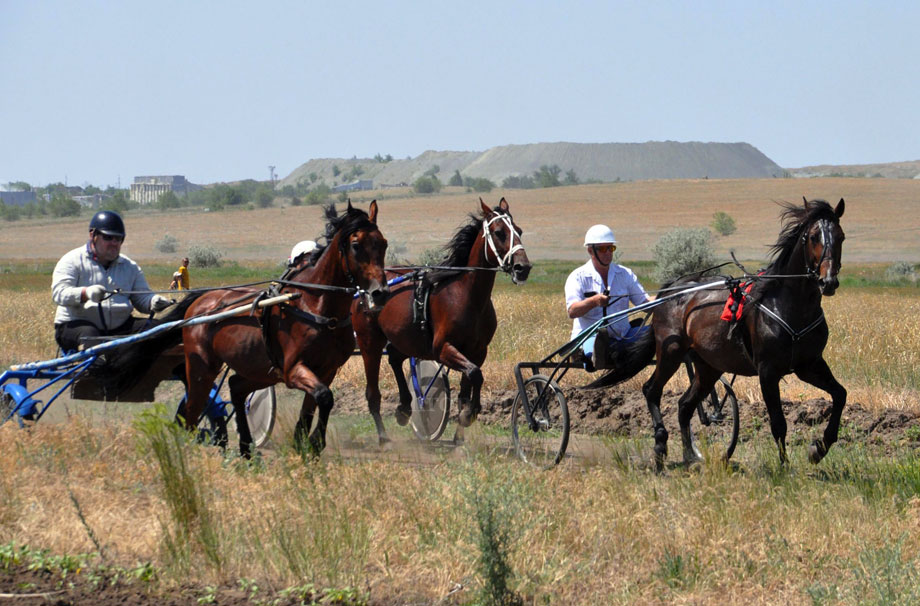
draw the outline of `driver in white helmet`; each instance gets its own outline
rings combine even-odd
[[[649,297],[632,270],[612,262],[617,242],[611,229],[604,224],[596,224],[586,231],[584,245],[590,259],[568,275],[565,285],[566,305],[568,316],[573,319],[572,338],[604,316],[628,309],[630,303],[638,305],[648,302]],[[595,368],[608,368],[608,352],[618,345],[634,341],[648,327],[633,327],[625,315],[608,325],[604,334],[597,335],[600,342],[596,343],[595,337],[588,339],[583,346],[585,355]]]
[[[310,240],[304,240],[299,242],[293,247],[288,260],[288,267],[293,267],[299,264],[305,255],[313,252],[317,247],[316,241]]]

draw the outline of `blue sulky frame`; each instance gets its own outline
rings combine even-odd
[[[103,354],[122,346],[143,341],[180,327],[214,322],[250,311],[253,305],[247,304],[215,314],[163,323],[143,332],[111,340],[74,353],[50,360],[14,365],[0,375],[0,425],[15,417],[21,428],[25,421],[38,421],[58,397],[84,374],[87,369]],[[220,397],[219,391],[230,369],[223,373],[219,383],[212,387],[205,415],[213,422],[228,419],[231,413],[227,411],[227,402]],[[277,304],[297,296],[288,294],[264,300],[257,304],[261,307]],[[59,383],[63,383],[45,403],[35,398],[37,394]],[[28,381],[44,380],[48,382],[30,391]]]

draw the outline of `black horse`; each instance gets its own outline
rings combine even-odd
[[[789,373],[831,394],[833,407],[823,438],[814,440],[809,449],[809,459],[817,464],[837,439],[841,414],[848,394],[833,375],[822,355],[829,335],[821,304],[822,296],[832,296],[839,286],[838,277],[844,235],[839,222],[845,207],[843,198],[833,209],[825,200],[806,200],[803,207],[784,204],[782,232],[772,250],[772,262],[746,295],[737,326],[721,319],[729,288],[715,284],[713,289],[698,291],[662,304],[653,311],[652,330],[624,353],[621,364],[598,382],[609,386],[636,375],[656,355],[656,370],[642,388],[654,423],[656,464],[660,470],[667,455],[668,434],[661,420],[660,401],[664,386],[689,354],[697,371],[687,392],[680,398],[678,414],[686,464],[702,459],[691,440],[690,423],[697,405],[723,373],[758,377],[769,415],[772,434],[778,446],[781,462],[786,463],[786,421],[781,408],[779,381]],[[679,279],[663,288],[703,285],[708,279]]]

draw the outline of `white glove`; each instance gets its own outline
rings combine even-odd
[[[103,300],[106,294],[106,288],[102,285],[93,285],[85,288],[85,293],[88,301],[96,302],[97,303]]]
[[[173,304],[170,300],[163,297],[159,295],[154,295],[154,297],[152,298],[150,307],[153,312],[159,312],[167,308]]]

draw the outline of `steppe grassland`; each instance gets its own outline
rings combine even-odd
[[[505,195],[517,223],[525,230],[524,241],[532,260],[582,260],[581,243],[586,227],[595,222],[607,221],[614,228],[625,260],[651,259],[651,248],[663,233],[676,227],[707,226],[716,211],[725,211],[736,220],[738,232],[717,241],[717,252],[726,259],[731,248],[743,259],[763,261],[767,246],[775,242],[779,229],[777,200],[800,204],[802,197],[823,198],[834,204],[842,197],[846,199],[844,263],[865,262],[920,261],[920,179],[816,179],[712,180],[656,181],[590,185],[533,190],[496,190],[481,197],[492,207]],[[323,226],[320,208],[304,206],[250,210],[234,209],[212,214],[189,208],[163,214],[155,210],[128,214],[128,237],[122,252],[141,262],[177,262],[182,253],[164,257],[154,246],[167,232],[179,239],[180,251],[193,244],[217,246],[227,259],[245,263],[259,261],[280,263],[298,240],[320,236]],[[442,245],[470,212],[479,212],[478,195],[458,188],[447,188],[438,196],[410,196],[404,189],[356,193],[352,202],[363,207],[375,197],[380,201],[379,225],[389,241],[407,246],[410,259],[427,249]],[[0,260],[56,259],[82,241],[88,218],[0,224]]]

